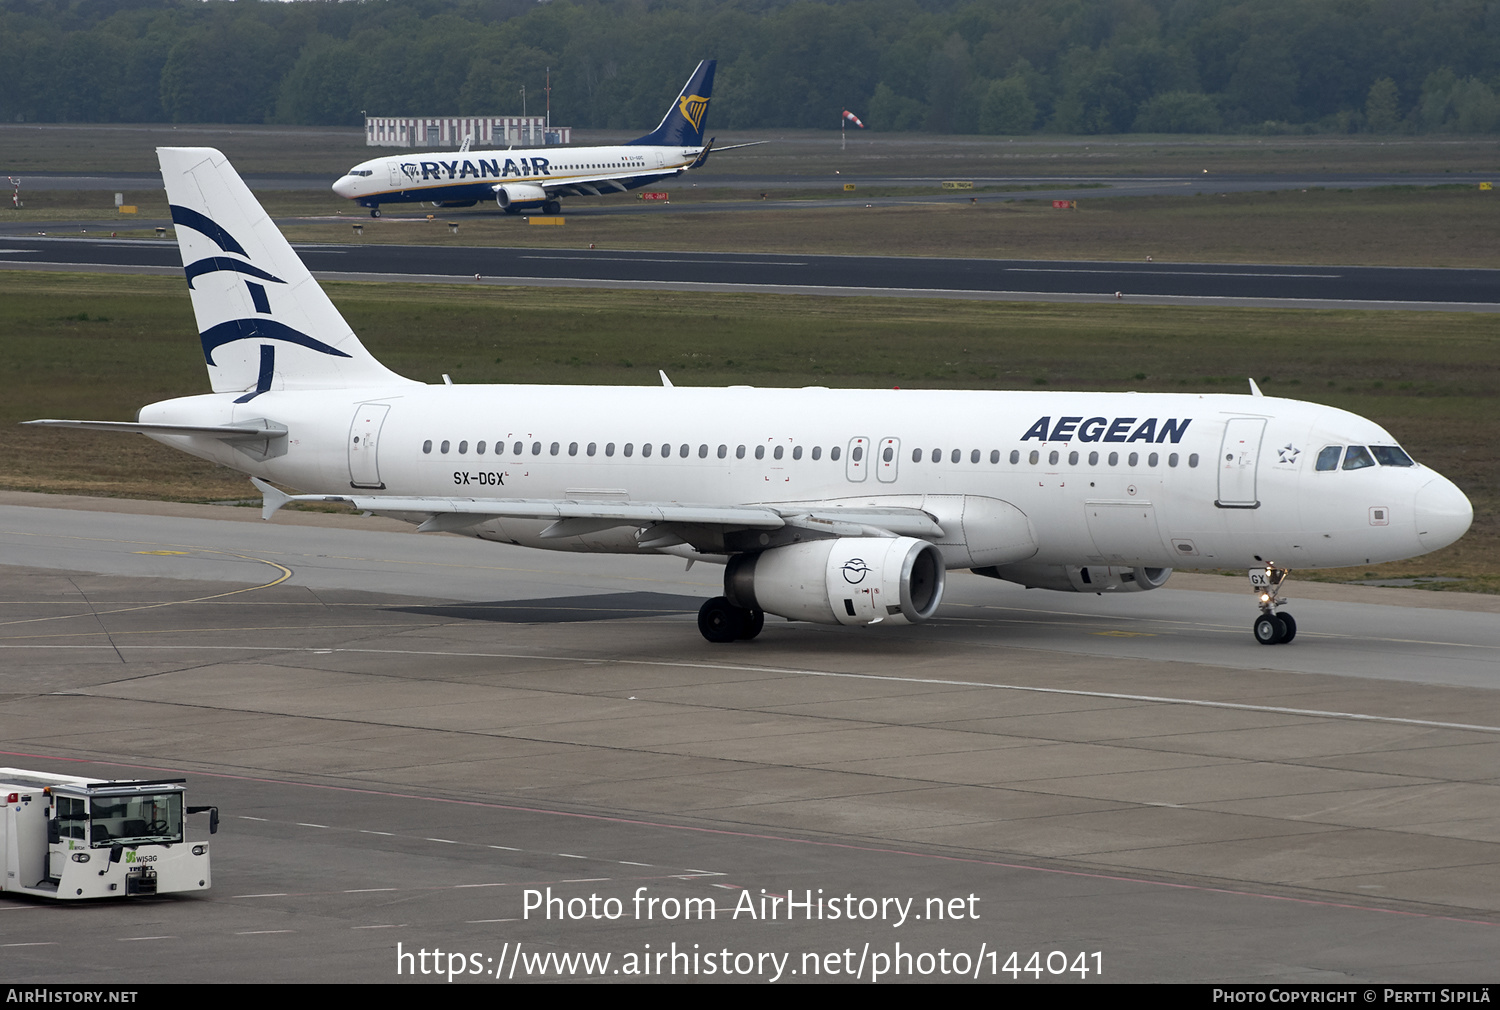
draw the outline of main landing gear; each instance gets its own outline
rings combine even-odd
[[[375,207],[370,210],[370,216],[373,218],[381,218],[381,212],[379,208]]]
[[[764,624],[764,612],[737,607],[721,596],[710,599],[703,604],[698,614],[698,625],[701,633],[709,642],[722,643],[752,639],[760,633]]]
[[[1284,602],[1279,598],[1280,586],[1290,572],[1286,569],[1268,563],[1264,568],[1250,570],[1249,577],[1261,609],[1261,614],[1256,620],[1252,629],[1256,641],[1263,645],[1286,644],[1295,638],[1297,631],[1296,621],[1290,613],[1277,613],[1276,609]]]

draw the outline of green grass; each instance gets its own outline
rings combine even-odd
[[[1250,173],[1313,173],[1500,172],[1500,143],[1494,136],[1295,136],[1273,137],[1135,135],[1075,137],[1045,135],[1021,137],[948,136],[865,131],[849,134],[845,150],[836,131],[804,130],[729,131],[709,123],[721,146],[764,139],[762,146],[715,154],[693,177],[704,184],[736,175],[918,175],[964,180],[973,176],[1213,174]],[[345,127],[313,127],[189,124],[0,124],[0,173],[73,172],[156,172],[156,146],[209,146],[222,150],[241,172],[300,172],[328,174],[330,182],[352,165],[384,153],[404,153],[404,148],[367,148],[358,122]],[[574,131],[575,145],[613,144],[639,136],[655,124],[643,123],[634,131]]]
[[[1077,210],[1055,211],[1049,202],[1029,199],[971,204],[966,194],[941,202],[865,208],[859,193],[846,194],[831,184],[821,195],[842,205],[809,207],[781,192],[737,212],[677,213],[623,196],[570,203],[564,228],[536,228],[489,205],[464,210],[392,206],[377,220],[329,192],[263,191],[258,196],[292,241],[560,248],[635,249],[1047,259],[1155,260],[1159,262],[1232,262],[1500,268],[1500,192],[1461,187],[1286,191],[1195,197],[1117,197],[1080,199]],[[125,194],[140,208],[137,216],[116,213],[111,192],[37,191],[21,212],[0,209],[1,220],[23,221],[51,234],[115,232],[124,237],[154,237],[154,222],[168,223],[167,203],[161,191]],[[668,189],[677,208],[734,197],[733,191],[673,188]],[[588,207],[635,208],[628,214],[590,215]],[[445,225],[458,223],[456,236]]]
[[[1323,402],[1370,417],[1390,429],[1416,458],[1454,479],[1476,504],[1476,526],[1461,543],[1435,555],[1379,568],[1378,577],[1443,574],[1482,580],[1500,573],[1500,478],[1493,452],[1500,439],[1500,327],[1490,315],[1104,306],[452,286],[328,284],[330,294],[373,353],[401,373],[432,382],[446,371],[459,383],[520,382],[655,384],[661,367],[680,385],[754,385],[1241,392],[1252,375],[1268,394]],[[0,370],[7,394],[0,402],[0,488],[209,501],[247,496],[245,479],[136,437],[18,427],[14,422],[40,416],[128,419],[146,402],[207,391],[190,305],[180,279],[0,272]]]

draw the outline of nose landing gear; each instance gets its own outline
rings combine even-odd
[[[1276,613],[1277,608],[1284,602],[1279,598],[1279,587],[1290,573],[1288,569],[1269,564],[1263,568],[1250,570],[1249,578],[1262,612],[1253,624],[1252,631],[1257,642],[1264,645],[1287,644],[1295,638],[1297,631],[1296,621],[1290,613]]]

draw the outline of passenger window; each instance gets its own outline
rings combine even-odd
[[[1370,450],[1379,464],[1385,466],[1411,467],[1415,465],[1413,460],[1401,449],[1395,446],[1369,446]]]
[[[1369,467],[1375,465],[1374,461],[1366,447],[1354,445],[1348,447],[1343,464],[1343,470],[1354,470]]]
[[[794,460],[798,460],[802,459],[803,449],[800,445],[793,448],[792,457]]]
[[[458,454],[466,454],[468,449],[468,444],[467,440],[462,440],[458,446]]]
[[[1324,447],[1318,455],[1315,467],[1316,471],[1332,471],[1337,469],[1343,447],[1338,445]]]
[[[811,455],[812,460],[816,461],[820,459],[822,450],[820,446],[814,446]]]
[[[774,447],[773,455],[776,460],[782,459],[784,450],[782,446],[778,445]]]
[[[486,441],[479,441],[476,446],[476,453],[479,455],[484,455],[486,450]]]
[[[532,450],[532,456],[540,455],[542,451],[542,445],[539,441],[533,443]]]
[[[1129,454],[1127,461],[1127,465],[1133,468],[1137,466],[1139,459],[1139,453],[1133,452]]]
[[[643,458],[648,458],[652,456],[654,449],[653,443],[644,443],[641,450]]]
[[[892,447],[888,446],[883,449],[882,457],[883,461],[888,463],[892,461],[894,457],[894,451]]]
[[[708,446],[705,444],[700,445],[698,454],[700,458],[707,458],[708,454]]]
[[[1108,466],[1118,466],[1119,456],[1118,452],[1110,452],[1108,458]]]
[[[727,456],[727,445],[721,444],[717,450],[717,457],[724,460]]]
[[[578,449],[578,442],[571,442],[568,448],[568,456],[576,456]]]
[[[746,447],[743,445],[738,445],[735,454],[736,459],[743,459],[745,456]]]
[[[623,447],[623,455],[628,458],[632,456],[633,452],[633,443],[625,443]]]
[[[1191,468],[1196,468],[1199,463],[1199,454],[1195,453],[1188,456],[1188,466]]]
[[[863,457],[863,446],[857,446],[852,449],[851,457],[853,462],[860,462]]]
[[[560,446],[558,442],[554,442],[550,444],[550,455],[555,456],[559,454]]]
[[[605,457],[611,457],[614,455],[615,447],[615,443],[607,443],[605,447]]]
[[[997,464],[1000,460],[1000,451],[997,449],[993,449],[990,454],[990,464]]]
[[[679,450],[679,454],[680,458],[688,458],[691,450],[689,444],[681,444]],[[668,453],[664,451],[664,455],[668,455]]]
[[[1059,460],[1059,451],[1054,450],[1049,453],[1049,457],[1048,459],[1049,465],[1056,465]]]
[[[831,461],[838,461],[841,455],[841,446],[834,446],[830,448],[829,457]]]
[[[980,462],[981,455],[980,450],[976,449],[971,451],[971,463],[976,464]]]
[[[444,440],[440,445],[439,450],[441,454],[448,454],[450,447],[450,443],[448,440]]]
[[[1099,461],[1099,453],[1096,451],[1090,451],[1088,458],[1088,464],[1091,466],[1097,466]]]
[[[1030,464],[1034,465],[1038,464],[1040,456],[1038,450],[1032,450],[1029,454],[1028,460]]]
[[[1179,460],[1179,454],[1175,453],[1169,454],[1167,462],[1169,467],[1173,468],[1177,467]]]
[[[1153,452],[1149,454],[1147,462],[1149,467],[1153,468],[1157,467],[1159,460],[1159,453]]]
[[[757,445],[754,454],[756,459],[760,460],[764,459],[765,453],[765,445]]]
[[[513,454],[518,456],[523,454],[523,443],[518,441],[514,443],[513,450]]]
[[[912,461],[915,463],[921,463],[923,456],[923,450],[919,448],[912,451]]]
[[[1009,462],[1013,465],[1018,464],[1020,459],[1020,454],[1019,450],[1012,450],[1009,456]]]
[[[1071,466],[1077,466],[1080,457],[1078,451],[1073,451],[1069,453],[1068,464]]]
[[[422,448],[423,453],[430,454],[433,446],[432,440],[429,439],[424,441]]]
[[[955,464],[959,463],[961,460],[962,453],[960,449],[954,448],[950,454],[950,461]]]
[[[669,458],[671,454],[671,447],[668,443],[661,446],[661,456],[664,458]]]

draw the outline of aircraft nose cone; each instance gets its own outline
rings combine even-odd
[[[1418,490],[1414,503],[1414,512],[1418,537],[1425,550],[1434,551],[1455,542],[1469,529],[1473,516],[1472,505],[1464,494],[1448,480],[1439,475]]]
[[[355,194],[356,179],[353,176],[347,175],[337,180],[332,186],[333,192],[341,197],[350,199],[354,198]]]

